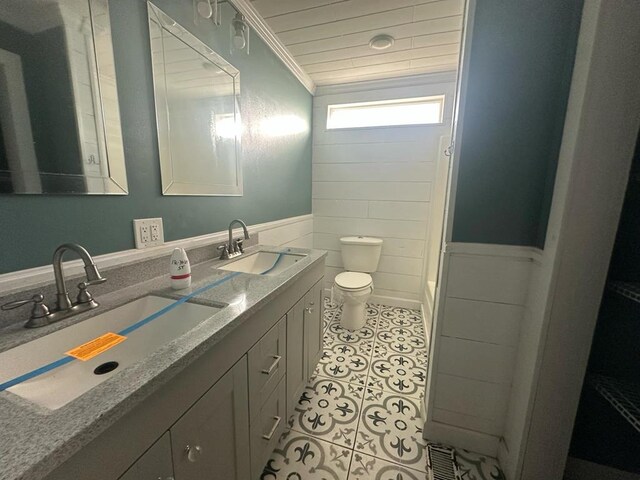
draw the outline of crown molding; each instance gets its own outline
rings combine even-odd
[[[249,0],[230,0],[230,3],[243,15],[254,30],[284,64],[312,95],[315,94],[316,87],[315,83],[311,78],[296,61],[292,55],[255,8],[251,4]]]

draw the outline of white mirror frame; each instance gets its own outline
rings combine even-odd
[[[151,51],[152,61],[156,115],[163,195],[224,196],[243,196],[243,189],[240,134],[236,133],[235,138],[235,176],[236,180],[235,184],[214,184],[179,182],[174,179],[173,171],[176,163],[171,151],[170,124],[166,91],[165,72],[163,63],[153,63],[153,51]],[[240,71],[234,67],[209,47],[151,2],[147,2],[150,33],[150,41],[153,42],[152,33],[154,28],[165,30],[181,40],[199,54],[233,78],[234,90],[234,112],[236,124],[240,124],[239,96],[240,92]]]

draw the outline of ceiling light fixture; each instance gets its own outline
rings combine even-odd
[[[370,40],[369,45],[371,49],[378,50],[382,50],[386,49],[390,47],[394,44],[394,38],[387,34],[380,34],[375,36]]]

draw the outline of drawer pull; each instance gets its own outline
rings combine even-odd
[[[272,372],[278,365],[281,359],[281,356],[277,355],[272,356],[274,360],[273,362],[267,370],[262,370],[262,374],[270,375]]]
[[[277,416],[272,417],[275,421],[269,433],[265,435],[263,433],[262,438],[266,440],[271,440],[271,439],[277,428],[281,420],[281,417]]]

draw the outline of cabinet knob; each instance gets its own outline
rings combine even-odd
[[[201,455],[202,451],[201,447],[197,445],[192,447],[192,446],[187,445],[185,448],[185,452],[187,453],[187,457],[188,461],[193,463],[197,461],[198,457]]]
[[[307,307],[306,309],[305,307],[305,312],[308,312],[306,313],[311,314],[313,312],[313,308],[309,307]]]

